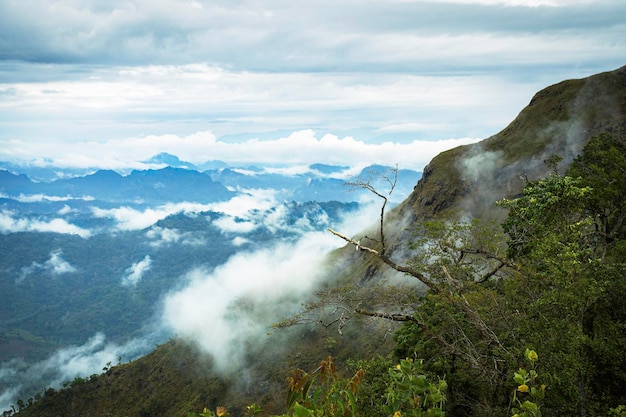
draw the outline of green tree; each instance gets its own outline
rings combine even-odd
[[[594,138],[586,145],[582,154],[576,158],[568,171],[569,176],[580,179],[582,185],[592,188],[593,192],[588,195],[584,207],[593,218],[595,229],[593,245],[594,252],[597,257],[604,258],[608,252],[616,250],[622,259],[625,253],[623,243],[626,236],[626,225],[624,221],[626,216],[626,145],[607,133]],[[621,243],[621,247],[615,248]]]
[[[610,408],[625,403],[623,388],[626,384],[626,293],[625,266],[626,250],[624,218],[626,209],[626,160],[624,146],[607,135],[592,139],[564,176],[557,171],[558,157],[548,159],[553,172],[545,178],[528,182],[520,198],[498,202],[509,214],[502,227],[476,224],[458,219],[438,220],[421,224],[411,246],[414,256],[404,263],[395,260],[385,244],[384,226],[385,216],[381,211],[378,237],[351,238],[330,230],[362,252],[418,280],[423,291],[376,290],[376,297],[369,299],[354,289],[325,290],[318,301],[309,305],[307,311],[339,311],[341,315],[326,323],[345,325],[354,314],[405,322],[395,337],[397,357],[424,358],[424,372],[447,376],[447,410],[456,415],[503,415],[510,408],[511,376],[520,366],[514,352],[532,346],[542,352],[542,376],[550,393],[544,404],[545,414],[572,415],[606,414]],[[389,195],[375,192],[386,203]],[[319,314],[311,322],[322,322]],[[307,321],[300,315],[294,322]]]
[[[507,283],[507,298],[517,305],[518,316],[517,325],[519,343],[537,346],[544,352],[546,376],[553,393],[546,405],[555,413],[585,415],[589,413],[606,413],[611,401],[615,406],[624,400],[614,384],[624,386],[626,371],[623,355],[626,339],[624,291],[623,220],[625,214],[623,172],[626,168],[623,147],[609,136],[603,135],[590,141],[565,176],[554,172],[546,178],[526,184],[523,196],[513,201],[505,200],[500,203],[511,211],[504,227],[510,238],[508,255],[524,266],[520,278]]]

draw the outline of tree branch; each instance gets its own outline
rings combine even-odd
[[[357,308],[355,312],[362,315],[379,318],[383,318],[388,320],[402,322],[411,321],[420,324],[419,320],[417,320],[414,316],[406,314],[398,313],[390,313],[374,312],[361,309]]]
[[[439,292],[440,290],[436,284],[422,273],[406,266],[400,265],[395,262],[387,256],[368,246],[361,245],[360,241],[355,240],[329,228],[328,231],[355,246],[356,250],[361,250],[373,254],[394,270],[405,273],[416,278],[434,292]]]

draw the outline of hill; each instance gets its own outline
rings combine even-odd
[[[388,215],[386,237],[392,258],[401,259],[407,256],[406,243],[410,235],[407,229],[415,228],[419,222],[449,213],[455,213],[472,218],[502,219],[503,212],[492,203],[500,198],[519,196],[527,180],[544,176],[549,171],[543,161],[555,154],[562,156],[561,170],[568,166],[589,140],[599,133],[608,132],[621,142],[626,142],[626,66],[615,71],[599,74],[585,79],[565,81],[538,92],[512,123],[499,133],[477,144],[458,148],[440,154],[428,165],[411,195]],[[248,347],[249,367],[226,375],[227,380],[215,380],[208,367],[207,372],[195,372],[205,365],[195,365],[181,369],[181,359],[188,363],[199,360],[197,356],[174,352],[184,344],[180,341],[161,346],[152,354],[132,363],[113,367],[100,376],[77,382],[63,392],[56,392],[20,412],[20,416],[72,415],[78,409],[83,415],[100,416],[110,415],[112,408],[107,408],[107,403],[120,405],[129,415],[186,415],[190,407],[228,405],[237,416],[246,404],[256,401],[270,411],[279,412],[283,401],[284,379],[290,369],[297,366],[307,369],[314,369],[319,360],[329,353],[338,357],[338,364],[350,357],[368,357],[377,352],[388,353],[394,345],[383,336],[390,330],[389,325],[363,320],[354,321],[343,329],[343,337],[337,336],[336,327],[317,326],[312,329],[288,329],[285,333],[279,332]],[[361,288],[391,275],[388,269],[363,252],[347,246],[329,256],[329,281],[337,280]],[[139,375],[142,382],[121,376]],[[163,384],[153,383],[159,377]],[[244,389],[240,384],[230,385],[246,381]],[[175,388],[179,395],[169,394]],[[371,236],[372,230],[363,233]]]

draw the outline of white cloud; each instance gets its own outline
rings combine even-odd
[[[47,232],[78,235],[83,238],[87,238],[92,234],[89,230],[81,228],[62,219],[41,220],[37,219],[15,218],[16,213],[8,210],[2,210],[0,213],[0,232],[5,234],[9,233],[26,232]]]
[[[96,207],[92,207],[92,212],[95,217],[106,218],[111,218],[117,221],[117,228],[121,230],[134,230],[143,229],[152,225],[158,221],[177,211],[167,210],[161,207],[156,209],[147,208],[142,211],[125,206],[111,209],[103,209]]]
[[[92,201],[96,199],[91,196],[73,197],[69,195],[65,196],[52,196],[41,194],[36,194],[30,195],[20,194],[18,197],[11,197],[18,201],[28,203],[48,201],[55,202],[74,200]]]
[[[105,334],[97,333],[82,345],[66,347],[57,351],[45,360],[29,365],[18,359],[3,363],[0,369],[0,385],[11,387],[0,393],[0,410],[6,410],[20,398],[24,398],[40,391],[42,387],[51,387],[57,389],[65,382],[72,381],[78,377],[86,378],[94,374],[100,374],[107,364],[117,364],[120,358],[127,361],[146,353],[154,347],[153,341],[147,339],[133,339],[124,344],[106,343]],[[33,391],[27,392],[28,387]]]
[[[237,247],[251,242],[249,239],[238,236],[231,241],[232,245]]]
[[[247,189],[241,190],[241,194],[236,196],[225,202],[219,202],[211,205],[211,210],[213,211],[227,214],[231,216],[242,218],[248,218],[250,212],[254,210],[263,211],[268,210],[276,206],[277,202],[275,198],[276,191],[269,189]]]
[[[216,153],[234,161],[239,148],[219,145],[259,137],[261,141],[307,128],[372,143],[388,139],[388,134],[403,134],[393,140],[399,143],[465,137],[486,137],[505,127],[538,89],[567,78],[581,77],[623,66],[625,2],[610,0],[488,0],[372,1],[365,7],[358,1],[277,2],[273,0],[210,3],[169,1],[131,3],[117,0],[100,4],[81,0],[61,3],[42,0],[0,2],[0,37],[14,41],[0,45],[0,85],[1,159],[50,158],[65,165],[119,167],[146,155],[152,143],[176,150],[165,138],[190,138],[197,132],[210,132],[220,138]],[[199,159],[214,155],[191,144],[182,151]]]
[[[136,286],[141,280],[146,272],[150,270],[152,262],[151,256],[147,255],[140,261],[132,264],[130,267],[125,270],[125,274],[122,280],[122,285],[127,286]]]
[[[21,283],[30,275],[39,271],[45,271],[54,276],[59,275],[76,272],[76,268],[62,258],[62,249],[58,249],[51,252],[48,259],[42,264],[33,261],[29,267],[23,267],[20,271],[20,275],[16,281],[16,283]]]
[[[58,250],[51,252],[50,257],[45,263],[44,267],[50,270],[53,275],[57,275],[74,272],[76,271],[76,268],[71,265],[66,261],[62,257],[62,250]]]
[[[146,237],[151,240],[149,244],[153,247],[158,247],[175,244],[190,245],[201,245],[206,242],[200,237],[196,236],[191,232],[181,232],[177,229],[165,228],[156,226],[152,226],[146,233]]]
[[[92,207],[92,212],[95,217],[108,218],[114,219],[117,223],[116,228],[120,230],[139,230],[147,228],[168,216],[178,213],[195,213],[212,211],[226,215],[213,222],[215,226],[227,232],[235,232],[246,233],[251,231],[263,221],[267,222],[272,219],[260,217],[262,212],[268,212],[279,205],[275,198],[276,191],[269,189],[246,189],[236,196],[227,201],[207,204],[186,202],[178,203],[170,203],[152,208],[140,210],[125,206],[109,209],[103,209],[96,207]],[[190,234],[180,234],[177,230],[158,228],[153,228],[146,232],[148,238],[154,240],[153,244],[177,242],[182,239],[183,243],[194,244],[198,241]],[[0,217],[0,230],[2,230],[2,217]]]
[[[303,166],[319,162],[338,165],[347,165],[359,168],[372,164],[380,164],[393,165],[397,163],[403,168],[420,170],[437,154],[452,147],[477,142],[479,138],[464,138],[433,141],[414,141],[407,143],[386,141],[382,143],[368,143],[349,137],[340,138],[336,136],[327,134],[319,137],[312,130],[296,131],[286,137],[270,140],[262,140],[252,139],[237,143],[219,141],[209,132],[200,132],[183,138],[171,135],[150,137],[150,146],[139,145],[147,138],[130,139],[108,142],[104,144],[58,144],[50,147],[50,152],[61,153],[65,147],[80,148],[88,157],[84,158],[85,166],[115,169],[125,169],[136,167],[136,160],[146,159],[159,152],[169,152],[193,163],[202,163],[216,158],[232,164],[249,164],[253,162],[271,164],[291,164],[297,166],[289,172],[293,174],[305,172]],[[65,156],[49,160],[50,166],[76,166],[77,159]],[[121,159],[115,159],[114,154]]]
[[[305,295],[324,275],[325,256],[333,249],[341,246],[345,243],[327,232],[312,232],[304,234],[297,242],[282,242],[269,246],[257,245],[255,252],[239,252],[222,265],[210,272],[200,269],[190,271],[187,277],[189,284],[183,289],[170,293],[164,301],[163,322],[182,337],[195,341],[201,348],[213,355],[219,368],[224,371],[235,369],[242,364],[246,342],[263,337],[271,324],[298,309]],[[377,217],[379,206],[370,205],[358,213],[352,213],[343,225],[335,225],[338,229],[350,234],[362,229]],[[247,309],[240,309],[235,306],[243,302]]]
[[[231,217],[222,217],[213,221],[214,225],[224,232],[239,233],[248,233],[252,231],[259,226],[253,222]]]
[[[126,206],[110,209],[103,209],[96,207],[92,207],[92,212],[95,217],[108,218],[114,219],[117,223],[116,227],[120,230],[138,230],[146,228],[165,218],[170,215],[181,212],[185,213],[207,211],[211,209],[211,205],[205,205],[197,203],[185,202],[180,203],[170,203],[152,208],[147,208],[143,210],[139,210]]]
[[[7,388],[2,392],[0,392],[0,409],[4,411],[5,410],[11,410],[11,405],[15,405],[15,400],[22,386],[20,385],[14,385]],[[0,381],[3,381],[3,376],[4,375],[0,374]]]
[[[193,339],[205,350],[213,355],[222,370],[235,368],[241,364],[244,342],[254,337],[263,337],[273,320],[280,319],[281,308],[292,308],[300,303],[292,299],[291,304],[282,298],[293,297],[308,290],[323,273],[323,254],[331,248],[341,243],[322,233],[310,235],[297,244],[280,244],[265,248],[253,253],[237,253],[225,264],[218,267],[211,273],[201,270],[194,270],[188,274],[189,286],[182,290],[171,294],[166,298],[164,310],[164,322],[181,336]],[[258,321],[264,308],[260,307],[250,316],[236,309],[235,304],[248,296],[255,304],[261,300],[265,303],[273,303],[275,316],[264,317],[268,322]]]

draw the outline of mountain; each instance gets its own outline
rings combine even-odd
[[[568,166],[591,138],[605,131],[620,140],[626,140],[626,67],[582,79],[564,81],[544,89],[535,94],[526,108],[502,131],[483,141],[444,152],[433,159],[424,170],[423,178],[417,185],[415,190],[397,210],[398,216],[408,215],[414,221],[448,211],[454,211],[474,217],[487,217],[496,214],[493,202],[504,197],[512,197],[520,193],[527,179],[532,180],[543,176],[549,171],[544,161],[552,155],[557,155],[563,158],[560,166],[561,170]]]
[[[197,171],[178,168],[167,167],[159,170],[132,171],[128,176],[123,176],[112,170],[101,170],[89,175],[65,179],[61,179],[47,183],[30,181],[23,174],[15,175],[5,171],[1,171],[0,192],[12,196],[32,194],[41,194],[60,197],[71,196],[75,198],[88,197],[102,201],[123,203],[134,202],[161,204],[172,202],[192,201],[203,203],[223,201],[233,197],[236,193],[229,190],[222,184],[214,181],[208,176]]]
[[[230,165],[222,161],[218,160],[210,160],[212,161],[207,161],[203,163],[198,166],[198,169],[202,171],[209,170],[215,170],[219,169],[226,168]]]
[[[528,180],[544,177],[550,169],[545,162],[552,154],[563,158],[559,165],[560,172],[564,171],[592,137],[606,131],[621,141],[626,142],[626,65],[616,70],[598,74],[582,79],[566,80],[541,90],[534,95],[528,104],[509,125],[496,134],[479,142],[451,149],[436,156],[425,168],[412,193],[401,203],[387,213],[385,236],[388,254],[400,262],[407,256],[406,246],[413,238],[413,232],[419,223],[440,216],[455,216],[500,222],[507,213],[494,204],[498,200],[519,196]],[[341,260],[352,265],[355,272],[347,279],[375,283],[386,277],[401,279],[402,275],[372,258],[365,260],[348,245],[342,249]],[[375,232],[376,224],[359,234],[356,239]]]
[[[349,169],[351,167],[345,166],[339,166],[317,163],[315,164],[309,165],[311,169],[320,173],[328,175],[331,174],[336,174],[340,173]]]
[[[39,182],[50,182],[62,178],[74,177],[87,175],[94,172],[94,168],[64,168],[61,170],[57,167],[53,166],[52,161],[45,160],[43,161],[36,161],[50,164],[47,166],[40,166],[37,164],[18,164],[6,161],[0,161],[0,170],[5,170],[9,172],[23,174],[27,176],[32,180]]]
[[[169,165],[161,169],[133,170],[127,176],[111,170],[99,170],[94,173],[46,182],[33,181],[23,173],[17,174],[7,170],[0,170],[0,192],[13,197],[39,194],[58,197],[88,198],[111,203],[160,204],[172,202],[192,201],[202,203],[207,203],[227,200],[246,189],[270,189],[275,191],[278,199],[285,201],[335,201],[348,202],[357,201],[365,191],[348,192],[349,188],[345,187],[347,167],[313,164],[308,172],[293,174],[286,170],[274,170],[258,167],[234,168],[218,162],[212,165],[217,167],[200,172],[192,164],[181,162],[176,156],[169,154],[160,154],[147,161],[153,163],[161,163]],[[403,169],[398,171],[398,179],[396,195],[404,197],[410,193],[421,173],[413,170]],[[370,170],[389,171],[389,167],[373,166],[363,169],[362,175]],[[402,201],[399,196],[395,203]]]
[[[189,170],[199,170],[197,166],[189,162],[181,161],[177,156],[164,152],[160,153],[145,161],[143,161],[147,164],[161,164],[166,165],[173,168],[179,168]]]
[[[290,174],[263,169],[257,167],[237,168],[228,168],[204,171],[215,181],[219,182],[232,189],[275,189],[282,200],[308,201],[329,201],[333,200],[344,202],[355,201],[368,192],[362,189],[346,187],[346,181],[351,181],[352,177],[346,175],[349,167],[327,165],[321,164],[311,164],[309,172]],[[416,182],[421,176],[420,172],[407,169],[399,169],[395,195],[392,199],[397,204],[411,192]],[[363,169],[354,178],[367,178],[371,172],[388,173],[394,168],[377,165],[373,165]],[[380,178],[376,178],[373,186],[384,185]]]
[[[456,148],[438,155],[429,164],[411,194],[386,217],[386,238],[392,258],[401,259],[406,256],[409,234],[421,221],[451,214],[474,218],[501,219],[504,213],[493,204],[495,200],[519,195],[527,179],[537,179],[549,171],[544,161],[555,153],[563,158],[560,169],[564,169],[591,138],[606,131],[626,143],[626,66],[617,70],[578,80],[569,80],[549,87],[537,93],[511,124],[499,133],[476,144]],[[283,404],[286,377],[289,369],[297,366],[312,371],[324,356],[331,352],[342,365],[349,356],[366,357],[376,352],[388,353],[393,345],[384,337],[390,330],[388,323],[378,327],[371,321],[350,322],[343,330],[343,337],[337,335],[336,327],[328,328],[320,327],[291,329],[286,333],[278,332],[264,339],[256,339],[248,350],[249,367],[227,375],[225,380],[216,380],[216,373],[198,373],[207,365],[193,366],[199,358],[184,352],[181,340],[161,346],[151,354],[132,363],[111,367],[105,374],[71,384],[68,390],[46,394],[44,399],[25,409],[18,415],[35,416],[71,415],[77,410],[86,415],[99,416],[110,415],[113,407],[119,407],[130,415],[185,415],[204,406],[230,405],[234,415],[241,415],[245,405],[255,401],[270,411],[279,412]],[[362,288],[384,277],[393,277],[388,268],[352,246],[346,246],[329,255],[328,283]],[[175,389],[178,395],[170,394]]]

